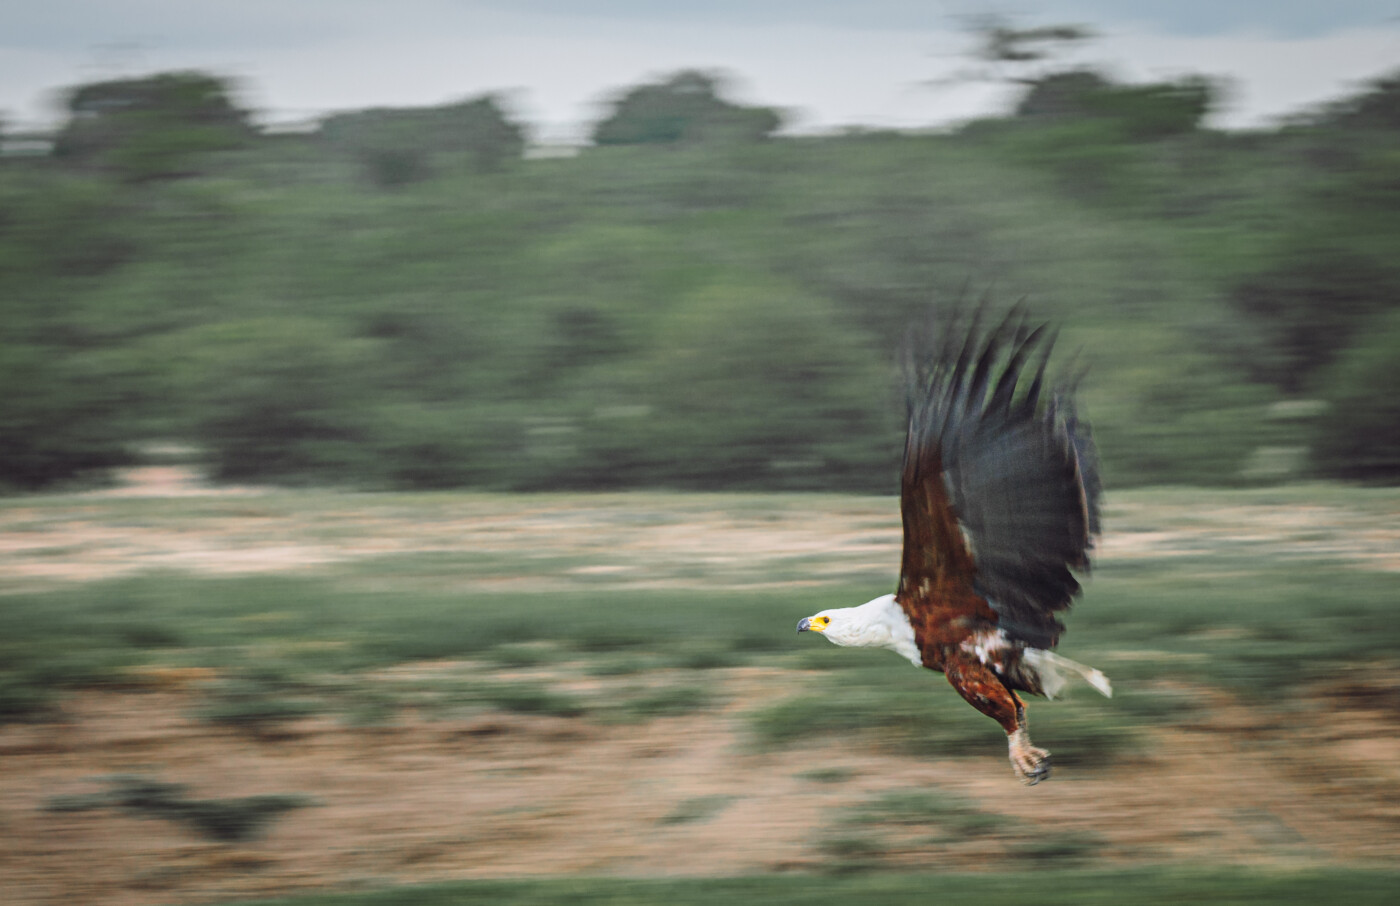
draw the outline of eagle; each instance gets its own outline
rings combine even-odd
[[[1058,617],[1082,591],[1074,572],[1088,573],[1093,542],[1100,530],[1098,457],[1087,425],[1075,416],[1076,375],[1047,387],[1046,371],[1056,336],[1049,324],[1029,325],[1022,306],[1013,307],[994,327],[982,328],[984,306],[978,306],[965,327],[955,311],[938,337],[931,328],[913,332],[906,346],[907,429],[901,483],[903,550],[897,590],[855,607],[830,609],[802,619],[796,629],[820,633],[839,646],[888,648],[919,666],[940,672],[970,705],[998,722],[1007,735],[1011,765],[1019,780],[1032,786],[1050,775],[1050,753],[1031,744],[1021,692],[1053,699],[1071,676],[1081,678],[1107,697],[1113,693],[1108,679],[1099,671],[1053,653],[1064,627]]]

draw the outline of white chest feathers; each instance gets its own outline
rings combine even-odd
[[[915,641],[914,633],[907,617],[892,593],[879,597],[857,607],[835,609],[824,611],[820,615],[829,616],[832,620],[823,633],[834,644],[849,647],[886,648],[904,657],[917,666],[922,666],[922,658]]]

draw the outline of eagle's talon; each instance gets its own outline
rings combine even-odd
[[[1010,759],[1015,773],[1022,782],[1028,785],[1034,785],[1049,777],[1051,770],[1051,757],[1048,751],[1030,745],[1023,729],[1010,736]]]

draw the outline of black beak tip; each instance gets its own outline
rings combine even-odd
[[[810,628],[810,622],[809,618],[803,618],[798,622],[796,630],[798,632],[808,631]]]

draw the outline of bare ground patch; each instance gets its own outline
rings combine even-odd
[[[740,495],[666,495],[630,494],[500,497],[489,495],[331,495],[241,488],[203,489],[194,473],[168,468],[132,471],[131,482],[114,489],[27,504],[21,499],[0,508],[0,592],[164,570],[210,575],[311,571],[330,566],[408,554],[459,557],[478,566],[454,570],[454,581],[465,587],[660,587],[694,583],[702,574],[707,584],[750,585],[804,578],[821,583],[859,574],[888,574],[894,567],[890,552],[900,541],[897,502],[877,498],[771,497],[767,506],[735,505]]]
[[[5,782],[0,798],[0,871],[6,902],[120,904],[187,902],[311,889],[464,878],[555,875],[722,876],[789,870],[823,870],[831,860],[822,847],[842,813],[883,793],[947,790],[1005,822],[988,834],[958,839],[937,826],[899,828],[882,838],[881,866],[975,870],[1017,859],[1028,845],[1067,839],[1093,839],[1096,865],[1183,859],[1192,863],[1280,865],[1383,864],[1400,855],[1400,776],[1391,744],[1400,724],[1367,708],[1335,707],[1335,700],[1314,699],[1285,722],[1221,698],[1205,724],[1155,733],[1149,754],[1131,762],[1061,769],[1052,781],[1029,790],[1013,782],[993,733],[984,758],[929,760],[894,756],[849,739],[761,754],[746,747],[740,718],[745,709],[797,688],[801,674],[742,667],[713,673],[732,698],[724,709],[619,728],[581,720],[486,713],[462,720],[427,721],[409,715],[387,727],[348,727],[326,719],[302,720],[277,740],[262,739],[191,720],[189,692],[87,693],[72,702],[66,722],[0,729]],[[182,826],[108,810],[71,813],[45,810],[53,796],[91,791],[103,775],[136,773],[182,783],[209,798],[292,792],[313,796],[317,805],[288,813],[262,840],[237,844],[205,842]]]
[[[163,570],[208,575],[303,572],[408,555],[455,558],[450,581],[460,588],[684,587],[702,581],[708,587],[894,580],[901,535],[896,499],[823,495],[651,495],[644,493],[542,496],[334,494],[206,487],[197,473],[182,467],[132,469],[118,488],[27,503],[22,499],[0,506],[0,593]],[[1109,502],[1102,558],[1164,558],[1222,553],[1339,560],[1372,570],[1400,571],[1400,508],[1299,505],[1196,507],[1187,501]]]

